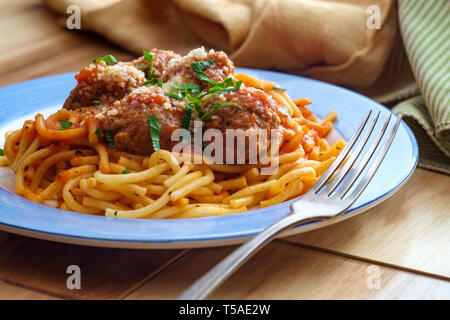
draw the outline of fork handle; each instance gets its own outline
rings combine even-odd
[[[317,220],[317,217],[311,217],[300,220],[294,215],[289,215],[268,227],[262,232],[239,247],[204,275],[180,295],[176,300],[199,300],[207,297],[222,283],[247,260],[273,239],[276,235],[292,226],[312,220]]]

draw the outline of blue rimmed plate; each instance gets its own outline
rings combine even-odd
[[[260,232],[268,226],[289,213],[290,201],[275,206],[233,215],[195,219],[140,220],[112,218],[69,212],[34,203],[14,194],[14,177],[9,168],[0,168],[0,229],[27,236],[75,244],[124,248],[188,248],[226,245],[239,243]],[[369,109],[381,113],[380,117],[382,121],[391,113],[388,109],[370,99],[345,89],[322,82],[292,75],[269,71],[250,69],[238,69],[237,71],[274,82],[286,89],[292,98],[310,97],[312,104],[309,108],[321,118],[334,109],[338,114],[338,119],[335,123],[336,130],[332,133],[330,139],[342,136],[347,140]],[[5,87],[0,89],[0,146],[4,145],[4,133],[9,130],[20,128],[26,119],[33,119],[35,114],[39,112],[48,115],[60,108],[70,91],[76,85],[73,72],[29,81]],[[406,124],[402,122],[392,146],[375,176],[361,196],[344,216],[331,221],[316,222],[301,226],[284,233],[280,236],[290,235],[304,232],[346,219],[362,212],[381,202],[394,193],[408,180],[416,165],[418,158],[418,146],[413,134]]]

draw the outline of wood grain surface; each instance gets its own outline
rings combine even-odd
[[[356,217],[328,227],[273,242],[251,259],[211,297],[218,299],[450,299],[450,177],[418,168],[403,189],[382,204]],[[173,299],[233,249],[229,247],[189,250],[125,250],[87,247],[49,242],[0,232],[0,299]],[[6,85],[39,77],[78,70],[94,58],[110,53],[122,60],[133,58],[130,54],[92,33],[81,31],[70,31],[62,27],[63,19],[45,9],[40,0],[0,1],[0,86]],[[81,289],[69,290],[66,285],[68,266],[76,264],[81,268]]]
[[[390,268],[313,250],[298,247],[276,241],[265,248],[248,262],[219,289],[212,295],[211,299],[386,299],[410,299],[449,298],[449,284],[445,281],[436,279]],[[232,248],[214,248],[212,249],[192,250],[185,255],[172,266],[164,270],[130,295],[126,299],[173,299],[222,258],[231,252]]]
[[[380,205],[363,214],[337,224],[318,230],[287,238],[288,241],[309,245],[315,247],[328,249],[343,254],[355,256],[387,264],[391,264],[443,277],[450,278],[450,211],[449,207],[450,185],[450,177],[428,171],[417,169],[404,188]]]

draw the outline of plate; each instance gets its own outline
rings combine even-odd
[[[226,216],[191,219],[141,220],[104,217],[65,211],[34,203],[14,194],[13,177],[10,168],[0,168],[0,229],[10,232],[37,238],[61,242],[85,245],[124,248],[189,248],[228,245],[241,243],[260,232],[276,221],[289,214],[289,206],[293,200],[274,206]],[[363,96],[343,88],[308,78],[271,71],[239,68],[237,72],[246,73],[259,78],[272,81],[285,88],[293,99],[307,97],[313,101],[309,109],[321,118],[334,109],[339,114],[331,140],[342,134],[347,141],[369,109],[376,112],[381,111],[378,129],[391,112],[383,106]],[[391,147],[378,171],[366,189],[346,214],[337,219],[326,221],[309,223],[290,230],[279,236],[285,236],[304,232],[338,222],[356,215],[370,208],[384,200],[398,190],[408,179],[416,166],[418,158],[418,148],[413,133],[403,121]],[[0,88],[0,146],[4,145],[4,132],[21,127],[25,119],[33,119],[35,114],[40,112],[47,116],[60,107],[76,83],[73,72],[24,82],[6,87]]]

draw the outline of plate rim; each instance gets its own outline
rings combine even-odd
[[[46,240],[82,245],[93,246],[121,248],[150,249],[166,249],[208,247],[227,245],[231,245],[243,242],[257,233],[251,233],[246,235],[224,236],[222,238],[206,239],[198,238],[194,240],[193,235],[190,240],[177,240],[145,241],[134,239],[115,239],[86,237],[78,235],[69,235],[62,233],[57,233],[32,229],[21,226],[15,226],[0,221],[0,230]],[[403,180],[394,187],[371,201],[354,208],[347,212],[339,218],[328,221],[315,222],[300,226],[287,231],[280,234],[279,237],[283,237],[301,233],[320,228],[348,219],[366,211],[385,200],[400,190],[413,174],[418,162],[418,145],[413,132],[403,120],[401,126],[406,130],[408,138],[412,144],[414,163],[407,175],[403,177]],[[379,103],[352,90],[318,80],[290,74],[269,70],[242,68],[237,68],[238,72],[252,71],[256,72],[273,73],[281,75],[297,77],[301,79],[318,83],[320,85],[330,86],[350,93],[369,100],[393,115],[398,118],[392,111]],[[43,81],[48,81],[73,76],[75,72],[71,72],[28,80],[18,83],[5,86],[0,88],[0,92],[22,87]],[[269,208],[275,209],[279,206],[286,206],[294,200],[291,200]],[[0,195],[4,192],[11,193],[0,187]],[[208,217],[203,219],[215,219],[221,217]],[[15,197],[23,198],[13,193]],[[34,205],[40,205],[42,204],[31,203]],[[2,203],[0,198],[0,209]]]

